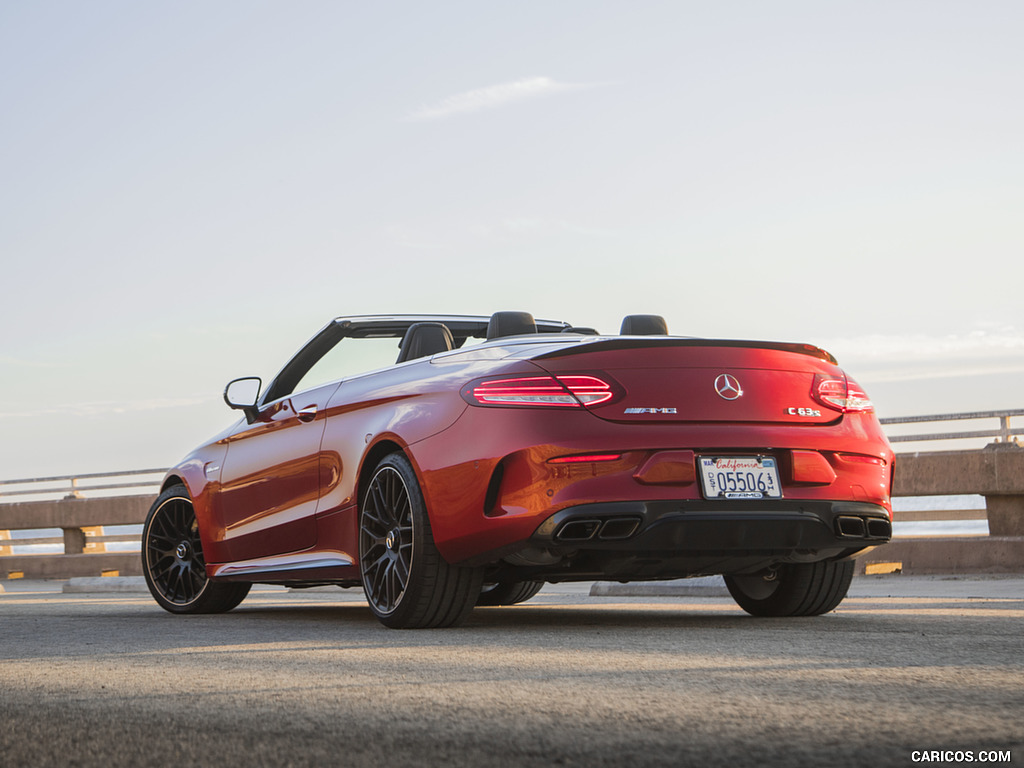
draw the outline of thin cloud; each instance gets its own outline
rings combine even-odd
[[[4,366],[28,368],[55,368],[60,367],[54,363],[13,357],[4,355],[0,355],[0,366]]]
[[[410,115],[408,119],[414,121],[425,121],[442,119],[455,115],[477,112],[502,107],[510,104],[594,86],[592,85],[564,83],[545,77],[535,77],[490,86],[460,93],[446,98],[432,105],[423,107]]]
[[[49,416],[53,415],[75,417],[96,417],[128,413],[160,410],[172,408],[190,407],[211,402],[211,397],[183,397],[181,398],[158,398],[129,401],[105,401],[60,405],[33,409],[22,412],[0,412],[0,418],[8,418],[24,416],[37,417],[43,415]]]
[[[999,358],[1004,359],[1024,355],[1024,335],[1011,327],[993,332],[980,330],[966,333],[941,336],[931,336],[922,334],[906,335],[875,335],[826,341],[821,346],[845,357],[853,357],[861,361],[900,362],[920,362],[956,359]]]
[[[972,377],[995,377],[1016,374],[1024,374],[1024,362],[1014,363],[981,365],[966,362],[956,366],[917,366],[909,365],[903,368],[872,369],[861,366],[853,369],[858,381],[876,383],[903,383],[921,381],[934,381],[940,379],[960,379]]]
[[[837,339],[820,344],[839,358],[840,364],[852,370],[861,382],[904,382],[984,376],[998,376],[1024,373],[1024,335],[1010,327],[992,331],[982,330],[941,336],[920,334],[902,335],[872,335],[855,338]]]

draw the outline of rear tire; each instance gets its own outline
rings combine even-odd
[[[423,496],[409,460],[402,453],[394,453],[384,458],[377,467],[361,499],[359,519],[359,559],[364,591],[372,611],[384,625],[393,628],[451,627],[460,624],[474,607],[482,587],[483,569],[453,566],[445,561],[435,546]]]
[[[182,485],[175,485],[161,493],[149,511],[142,535],[142,561],[144,577],[151,594],[159,605],[167,611],[178,614],[226,612],[237,606],[249,592],[251,584],[238,582],[215,582],[208,579],[197,520],[187,489]]]
[[[774,570],[751,575],[726,575],[724,579],[729,592],[740,607],[750,615],[768,617],[791,616],[812,616],[824,614],[836,608],[846,596],[853,576],[855,562],[851,560],[809,563],[785,564]]]
[[[536,581],[524,581],[520,582],[500,582],[493,584],[485,584],[477,600],[476,605],[481,606],[501,606],[512,605],[527,601],[536,595],[544,585],[544,582]]]

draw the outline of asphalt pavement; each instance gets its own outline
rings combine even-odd
[[[0,767],[29,766],[399,766],[873,766],[951,763],[932,756],[1024,759],[1024,644],[1024,578],[917,577],[897,575],[857,577],[846,601],[833,613],[816,618],[758,619],[746,615],[711,581],[658,585],[676,594],[600,594],[605,584],[548,585],[535,599],[517,607],[476,609],[463,628],[401,632],[384,628],[372,617],[359,590],[256,588],[239,608],[226,615],[178,617],[164,612],[130,580],[111,579],[90,589],[82,583],[7,581],[0,602]]]

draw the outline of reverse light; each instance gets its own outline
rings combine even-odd
[[[474,382],[463,389],[463,397],[472,405],[501,406],[563,407],[576,408],[596,405],[610,400],[615,393],[608,382],[591,375],[574,374],[555,376],[520,376]]]
[[[864,390],[852,379],[846,376],[840,377],[823,374],[816,374],[814,381],[812,394],[817,401],[826,406],[844,413],[857,412],[869,412],[874,410],[872,402]]]

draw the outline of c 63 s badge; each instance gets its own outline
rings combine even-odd
[[[787,413],[792,416],[811,417],[821,417],[821,411],[817,409],[799,407],[791,407],[787,409]]]
[[[642,408],[638,407],[632,407],[624,409],[624,414],[676,414],[678,410],[674,407],[662,407],[658,408],[650,407],[646,407]]]

